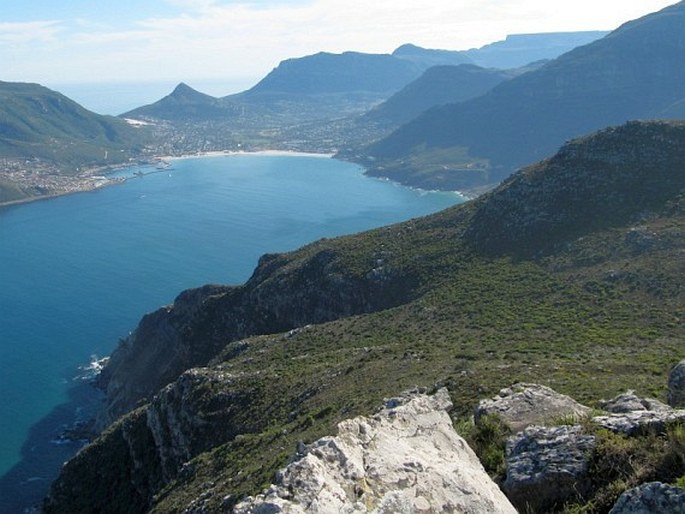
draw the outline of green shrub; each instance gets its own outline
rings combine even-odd
[[[506,440],[511,434],[511,430],[497,414],[490,414],[480,418],[477,425],[471,420],[457,424],[456,429],[474,451],[486,470],[495,481],[500,482],[506,477],[506,462],[505,458]]]

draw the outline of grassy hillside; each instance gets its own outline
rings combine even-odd
[[[3,163],[0,173],[0,202],[50,193],[51,182],[77,176],[86,168],[121,164],[144,154],[148,136],[144,128],[135,128],[118,118],[98,115],[87,110],[61,94],[36,84],[0,82],[0,159]]]
[[[0,149],[3,157],[40,158],[51,160],[68,170],[84,165],[126,161],[134,149],[141,147],[140,132],[118,118],[98,115],[85,109],[63,95],[36,84],[12,83],[0,82]]]
[[[45,512],[72,512],[92,509],[104,512],[186,512],[193,509],[226,510],[243,494],[259,491],[286,462],[298,440],[310,441],[332,432],[338,420],[372,412],[382,399],[410,387],[447,386],[456,405],[455,416],[468,415],[477,401],[516,381],[540,382],[587,403],[629,389],[664,399],[667,372],[683,355],[685,300],[685,156],[685,123],[637,123],[602,132],[565,146],[558,156],[520,173],[493,193],[438,214],[353,236],[323,240],[292,253],[265,257],[249,282],[238,288],[209,287],[184,293],[173,307],[151,315],[111,358],[117,363],[105,378],[115,382],[119,400],[123,383],[131,399],[148,403],[112,425],[99,439],[69,463],[54,486]],[[176,377],[155,396],[137,397],[133,387],[142,377],[126,376],[124,363],[146,358],[162,367],[205,351],[203,364]],[[499,216],[513,208],[527,239],[521,253],[514,239],[493,248],[489,231],[496,233]],[[566,227],[554,241],[547,238],[548,205],[559,205],[558,220]],[[571,195],[577,181],[593,185],[583,197]],[[602,209],[616,200],[625,208],[610,217]],[[593,207],[597,223],[587,223],[583,213]],[[542,200],[532,177],[546,184]],[[632,197],[627,192],[616,185],[632,183]]]

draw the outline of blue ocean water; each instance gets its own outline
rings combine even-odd
[[[171,168],[104,189],[0,209],[0,434],[0,512],[17,512],[41,499],[62,463],[76,452],[80,444],[58,441],[62,429],[89,414],[82,411],[94,394],[80,375],[93,356],[105,356],[134,328],[142,315],[171,302],[181,290],[207,283],[241,283],[249,277],[261,253],[291,250],[316,239],[350,233],[430,213],[462,201],[457,194],[421,192],[363,176],[361,168],[351,164],[321,157],[244,155],[174,161]]]

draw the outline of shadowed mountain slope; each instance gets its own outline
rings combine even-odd
[[[567,32],[508,35],[505,40],[492,43],[476,49],[467,50],[463,53],[476,64],[483,67],[506,69],[521,67],[535,61],[553,59],[577,47],[588,44],[607,35],[607,31],[583,31],[579,32]]]
[[[442,184],[448,187],[469,187],[500,181],[518,167],[542,158],[568,139],[599,128],[633,119],[670,118],[682,115],[682,101],[685,96],[685,40],[682,35],[685,24],[685,3],[680,3],[624,25],[601,40],[571,51],[539,69],[502,83],[483,96],[460,104],[435,108],[402,127],[385,139],[369,147],[367,153],[377,174],[420,185],[423,181],[434,186],[424,175],[442,174]]]
[[[396,93],[384,102],[363,116],[370,121],[389,124],[398,126],[411,120],[430,108],[435,106],[452,103],[457,103],[480,96],[502,82],[516,76],[516,72],[482,68],[469,64],[455,66],[435,66],[426,70],[423,75]]]

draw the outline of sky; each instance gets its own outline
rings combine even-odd
[[[0,80],[50,84],[160,82],[171,83],[214,84],[212,94],[228,94],[250,87],[285,59],[325,51],[337,53],[350,50],[372,53],[388,53],[406,42],[429,48],[459,50],[477,47],[504,38],[507,34],[583,30],[612,30],[624,22],[674,4],[674,0],[226,0],[0,0]]]

